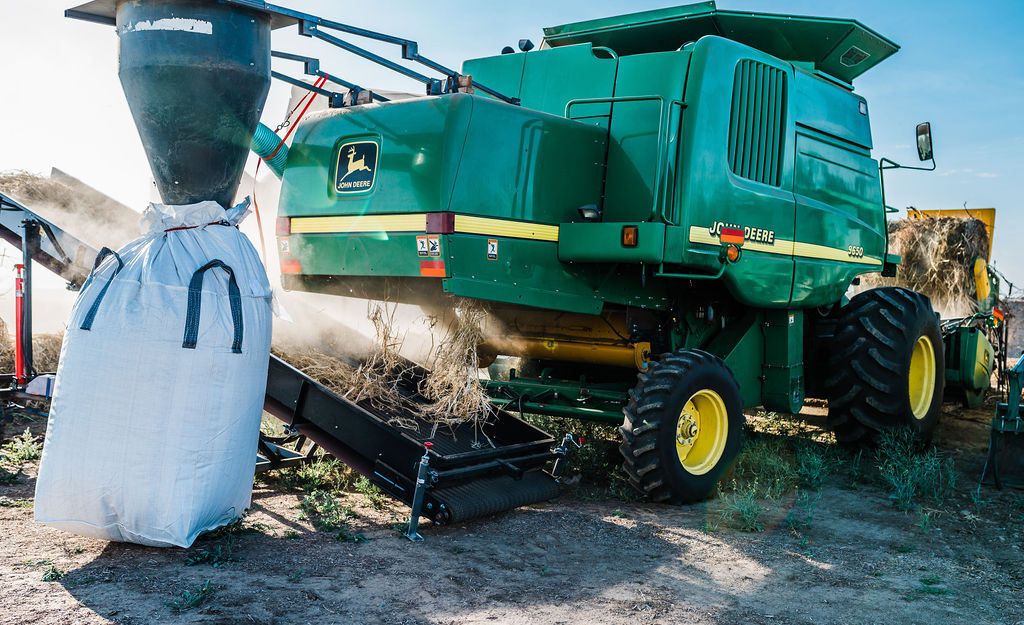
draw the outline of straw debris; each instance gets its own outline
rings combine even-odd
[[[56,372],[59,360],[63,336],[61,332],[51,334],[35,334],[32,341],[33,349],[33,366],[38,373]],[[12,374],[15,370],[15,350],[13,338],[6,323],[0,318],[0,372]]]
[[[274,346],[274,354],[339,395],[355,402],[367,402],[373,407],[390,415],[389,425],[417,430],[418,426],[414,416],[432,424],[434,431],[441,426],[452,428],[467,422],[478,428],[485,424],[494,411],[478,379],[479,362],[476,349],[482,338],[482,324],[487,312],[478,304],[469,300],[462,300],[455,307],[455,316],[440,339],[431,350],[431,370],[418,383],[418,397],[409,397],[399,392],[400,382],[415,378],[417,366],[400,355],[404,337],[395,324],[395,307],[384,303],[370,303],[367,316],[373,325],[377,339],[375,349],[361,362],[350,362],[328,353],[323,348]],[[438,319],[428,319],[431,328],[438,323]]]
[[[965,316],[977,311],[976,290],[973,274],[973,261],[975,257],[988,258],[989,239],[984,223],[976,218],[947,217],[926,217],[891,221],[888,227],[891,252],[901,255],[902,259],[896,278],[885,278],[878,274],[865,275],[865,287],[888,286],[900,286],[920,292],[931,299],[934,307],[945,316]]]
[[[478,302],[468,299],[460,299],[455,308],[455,319],[432,353],[432,365],[429,375],[419,384],[419,392],[432,403],[421,408],[421,415],[436,426],[443,425],[454,427],[462,423],[471,422],[476,428],[484,425],[495,412],[479,380],[479,360],[477,348],[484,340],[482,325],[487,315],[486,309]]]

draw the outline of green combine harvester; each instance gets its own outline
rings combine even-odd
[[[483,382],[494,404],[509,411],[621,423],[623,465],[634,485],[657,502],[684,503],[707,497],[740,452],[745,407],[799,413],[807,397],[828,399],[828,423],[842,443],[868,441],[885,428],[909,427],[926,440],[935,429],[946,383],[945,362],[961,362],[964,356],[944,353],[940,322],[927,297],[907,289],[877,288],[846,298],[863,274],[895,275],[901,260],[888,249],[882,168],[872,156],[869,106],[851,85],[857,77],[895,53],[899,46],[856,21],[719,10],[712,1],[546,28],[541,45],[467,61],[457,73],[419,55],[415,43],[258,2],[142,1],[178,20],[201,8],[255,16],[253,29],[288,26],[423,81],[428,95],[394,102],[320,70],[316,59],[273,51],[274,58],[304,61],[306,73],[350,88],[340,94],[273,72],[274,76],[327,96],[333,109],[301,121],[289,150],[261,126],[254,149],[283,177],[277,231],[283,283],[286,289],[450,307],[450,296],[485,301],[494,330],[478,351],[495,374]],[[402,56],[446,77],[433,80],[330,34],[328,30],[400,45]],[[97,1],[67,14],[118,25],[125,83],[124,3]],[[920,160],[932,160],[930,127],[921,123],[916,132]],[[256,129],[250,105],[234,143],[246,142]],[[225,45],[222,53],[245,61],[245,55]],[[500,367],[508,356],[522,359],[516,368]]]

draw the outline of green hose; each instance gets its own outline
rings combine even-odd
[[[281,138],[272,130],[261,122],[257,127],[253,137],[251,148],[266,164],[279,179],[283,177],[289,147],[282,143]]]

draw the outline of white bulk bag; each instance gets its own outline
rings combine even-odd
[[[185,206],[150,205],[142,219],[144,236],[115,253],[104,249],[74,306],[64,338],[36,489],[34,513],[35,521],[85,536],[157,546],[189,546],[199,534],[225,524],[240,515],[250,503],[271,336],[271,291],[265,271],[251,242],[235,226],[248,214],[248,201],[228,211],[211,201]]]

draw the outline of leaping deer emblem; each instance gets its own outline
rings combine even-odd
[[[341,180],[343,180],[353,173],[360,171],[370,171],[369,167],[365,165],[365,155],[361,156],[356,160],[354,157],[356,151],[354,146],[351,146],[347,152],[348,161],[347,166],[347,171]]]

